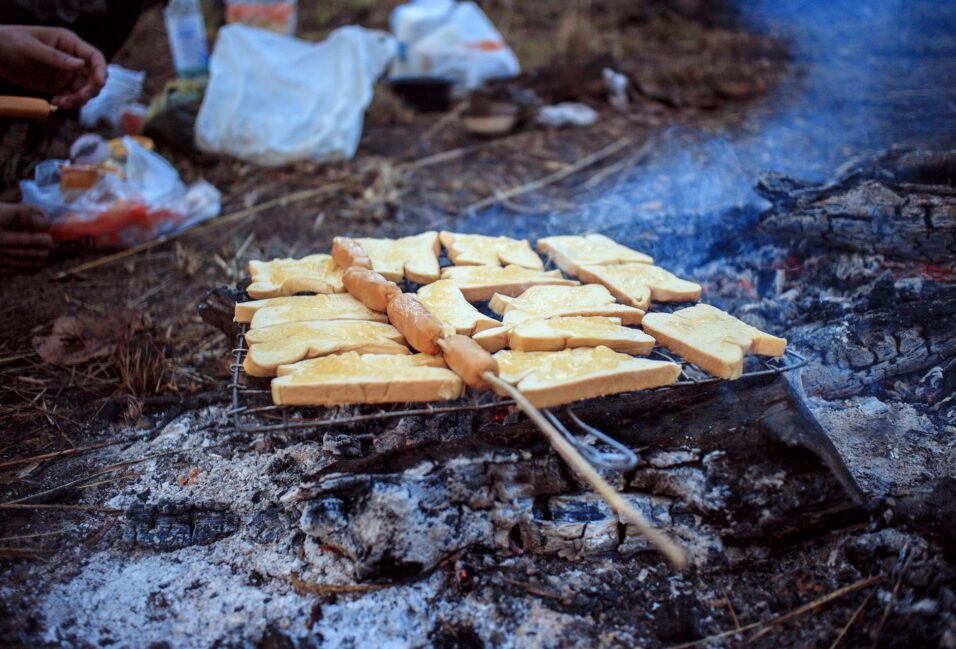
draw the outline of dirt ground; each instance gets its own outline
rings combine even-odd
[[[634,170],[657,137],[679,124],[716,132],[739,125],[788,70],[786,45],[755,36],[704,9],[708,3],[576,2],[569,7],[498,0],[485,7],[528,68],[544,65],[541,75],[527,81],[545,94],[580,79],[566,65],[610,53],[641,84],[628,111],[620,114],[576,86],[567,91],[600,109],[598,124],[584,129],[553,131],[526,126],[502,139],[469,138],[456,119],[414,113],[383,88],[375,96],[355,160],[327,165],[301,164],[271,170],[159,147],[187,181],[205,177],[222,191],[224,217],[168,242],[87,270],[73,270],[99,258],[97,254],[64,252],[41,274],[4,279],[0,315],[7,325],[0,339],[0,478],[5,509],[0,527],[3,581],[22,595],[0,601],[0,633],[10,644],[90,646],[91,623],[62,613],[91,583],[128,583],[132,593],[163,590],[120,562],[110,575],[83,572],[85,558],[120,546],[119,504],[135,485],[138,493],[211,498],[227,484],[247,506],[282,497],[281,489],[241,483],[241,475],[279,475],[285,487],[330,460],[313,439],[274,449],[268,439],[235,440],[226,413],[231,341],[200,319],[196,307],[208,290],[242,281],[248,260],[325,251],[334,235],[385,236],[414,233],[436,226],[491,227],[514,216],[514,231],[527,231],[609,187],[626,170]],[[852,538],[828,536],[752,563],[746,578],[737,582],[723,566],[670,583],[671,602],[662,613],[649,613],[650,605],[665,596],[663,582],[644,593],[628,588],[662,566],[650,558],[624,568],[602,564],[583,579],[576,567],[560,562],[548,569],[546,592],[527,615],[548,617],[558,636],[536,640],[553,647],[570,637],[600,638],[603,646],[628,645],[649,636],[601,631],[632,623],[640,630],[675,626],[674,643],[691,623],[710,633],[782,614],[846,586],[848,598],[796,623],[780,622],[758,639],[758,646],[826,646],[847,622],[858,621],[850,645],[871,641],[860,629],[883,629],[883,603],[856,617],[856,607],[876,593],[866,575],[931,582],[951,575],[951,566],[926,551],[923,540],[888,531],[855,530]],[[334,628],[364,596],[377,607],[438,606],[453,612],[457,596],[487,607],[511,599],[516,588],[493,578],[489,568],[456,593],[435,584],[445,577],[432,574],[415,587],[411,604],[389,592],[317,598],[284,582],[263,586],[272,602],[249,604],[248,622],[270,627],[251,640],[261,646],[283,646],[285,628]],[[111,352],[78,367],[44,364],[34,351],[35,337],[48,333],[57,317],[74,314],[105,322],[122,306],[143,312],[149,324]],[[160,13],[145,14],[116,62],[147,71],[146,93],[157,92],[172,75]],[[253,573],[238,575],[225,558],[213,557],[208,582],[213,590],[259,588],[264,574],[278,574],[289,561],[303,569],[302,542],[289,538],[252,558]],[[60,152],[78,128],[65,122],[51,131],[11,129],[3,146],[25,152],[6,164],[4,199],[16,198],[10,180],[29,172],[31,161]],[[351,0],[302,11],[299,36],[318,39],[334,27],[353,22],[385,29],[390,4]],[[186,602],[209,592],[188,569],[208,569],[189,551],[181,558],[159,555],[154,560]],[[458,620],[450,613],[423,632],[423,644],[468,646],[483,622]],[[539,189],[499,201],[497,194],[571,169],[576,162],[610,147],[612,153]],[[321,575],[350,579],[345,561],[312,548]],[[535,568],[516,559],[505,568],[523,584]],[[100,645],[136,646],[136,635],[114,638],[103,632]],[[561,593],[563,581],[585,579],[590,592]],[[237,612],[222,610],[222,634],[235,631]],[[211,552],[253,553],[237,540]],[[484,225],[477,204],[488,205],[495,218]],[[172,613],[154,598],[156,620]],[[77,628],[76,634],[53,638],[54,628]],[[211,630],[200,645],[223,641]],[[513,619],[500,622],[521,637]],[[34,493],[28,504],[11,503]]]

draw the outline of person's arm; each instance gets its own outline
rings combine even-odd
[[[52,95],[52,102],[59,107],[69,109],[79,108],[98,93],[105,83],[107,72],[105,59],[97,49],[68,30],[64,28],[11,25],[1,25],[0,30],[0,77],[13,84],[27,90],[45,93]]]

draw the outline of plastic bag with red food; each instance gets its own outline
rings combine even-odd
[[[33,180],[21,181],[23,200],[46,211],[52,219],[51,235],[57,242],[78,241],[102,248],[122,248],[141,244],[185,229],[218,215],[220,211],[220,192],[208,182],[201,180],[186,186],[170,163],[156,153],[149,151],[130,137],[123,138],[127,159],[122,163],[112,160],[96,165],[71,165],[68,161],[48,160],[37,165]]]

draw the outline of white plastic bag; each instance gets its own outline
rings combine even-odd
[[[337,29],[324,41],[317,44],[235,23],[221,29],[210,62],[210,80],[195,124],[196,144],[201,150],[229,155],[264,166],[278,166],[300,160],[323,161],[353,157],[362,132],[364,111],[372,99],[375,81],[384,71],[396,51],[395,39],[387,33],[350,26]]]
[[[93,187],[84,191],[73,190],[61,191],[60,180],[63,167],[71,163],[61,160],[46,160],[36,166],[34,179],[20,182],[23,201],[41,208],[50,215],[52,222],[50,233],[56,241],[90,241],[94,246],[111,248],[133,246],[185,229],[220,214],[220,193],[208,182],[201,180],[186,186],[170,163],[159,155],[144,148],[132,138],[125,137],[123,141],[127,154],[125,165],[112,171],[103,171]]]
[[[391,29],[400,42],[400,54],[391,71],[391,77],[416,76],[448,77],[468,89],[476,88],[487,79],[515,76],[520,73],[520,65],[512,50],[505,44],[503,38],[488,18],[474,2],[455,2],[451,0],[414,0],[398,7],[392,13],[390,19]]]
[[[92,128],[102,120],[107,122],[115,128],[118,124],[120,113],[123,106],[136,100],[141,94],[146,73],[141,71],[133,71],[111,63],[108,67],[107,82],[98,95],[85,104],[80,111],[80,121],[82,125]]]

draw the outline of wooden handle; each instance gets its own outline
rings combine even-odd
[[[660,553],[664,555],[674,568],[682,570],[687,567],[688,561],[685,551],[667,536],[652,525],[643,515],[621,496],[554,427],[532,403],[515,387],[490,372],[485,372],[484,378],[509,394],[515,401],[518,406],[540,430],[558,454],[620,515],[635,526],[638,530]]]
[[[46,119],[54,112],[56,111],[56,107],[45,100],[37,98],[13,96],[0,96],[0,118],[41,120]]]

